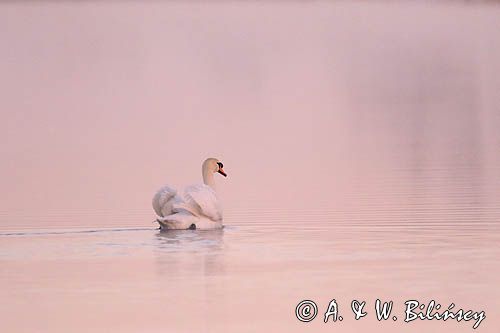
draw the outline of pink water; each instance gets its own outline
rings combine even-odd
[[[477,332],[498,332],[500,232],[500,5],[453,2],[442,4],[343,2],[212,2],[51,2],[0,3],[0,159],[0,322],[5,332],[303,332],[308,331],[471,332],[474,321],[404,321],[405,301],[413,299],[487,313]],[[201,161],[210,155],[222,160],[229,177],[216,179],[225,210],[225,229],[213,232],[195,231],[161,233],[155,228],[150,199],[157,188],[166,183],[177,187],[201,181]],[[317,302],[319,315],[309,324],[295,318],[295,306],[305,298]],[[377,321],[373,305],[376,299],[393,300],[397,320]],[[332,298],[338,302],[343,321],[323,323],[323,314]],[[352,300],[366,301],[367,316],[357,321],[349,306]]]

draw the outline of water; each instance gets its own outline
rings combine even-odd
[[[0,36],[5,42],[0,57],[2,98],[0,112],[0,175],[0,322],[8,332],[211,332],[302,331],[471,332],[474,321],[404,321],[405,301],[412,300],[486,312],[478,332],[497,332],[499,327],[500,197],[500,80],[500,8],[494,4],[471,5],[451,2],[444,5],[343,3],[189,3],[9,3],[0,4]],[[208,156],[220,157],[230,177],[216,181],[225,209],[224,230],[159,232],[149,202],[155,190],[166,182],[177,187],[201,180],[200,164]],[[295,318],[295,305],[307,299],[316,301],[320,313],[308,324]],[[376,321],[374,300],[393,301],[396,320]],[[323,323],[323,316],[331,299],[336,299],[343,321]],[[367,317],[356,321],[350,307],[352,300],[366,301]]]
[[[430,220],[422,225],[419,220],[391,224],[368,220],[363,223],[328,222],[328,214],[315,218],[313,212],[297,212],[294,219],[284,219],[279,212],[266,212],[266,218],[257,223],[228,218],[227,227],[219,231],[162,232],[152,229],[72,230],[2,235],[2,315],[4,324],[19,331],[62,331],[68,328],[78,331],[122,330],[127,332],[142,331],[250,331],[264,326],[279,331],[303,331],[305,324],[294,318],[294,306],[303,299],[314,299],[320,308],[319,317],[308,325],[317,330],[330,330],[339,327],[348,332],[375,327],[389,331],[471,331],[472,323],[435,322],[402,323],[405,300],[416,299],[426,303],[433,299],[446,306],[452,302],[467,309],[484,310],[488,316],[479,328],[486,332],[497,330],[494,314],[499,305],[496,286],[498,279],[499,239],[498,226],[486,223],[454,225]],[[379,323],[371,316],[357,323],[350,315],[350,302],[354,299],[367,301],[369,315],[374,316],[372,303],[378,298],[395,301],[395,314],[401,318],[397,322]],[[339,302],[344,321],[326,325],[321,322],[322,313],[333,297]],[[20,314],[27,311],[31,320],[19,320]],[[298,221],[308,221],[305,227],[298,226]]]

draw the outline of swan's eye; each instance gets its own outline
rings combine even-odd
[[[223,164],[221,162],[217,162],[218,165],[220,169],[223,168]]]

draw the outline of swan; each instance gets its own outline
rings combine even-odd
[[[157,191],[152,200],[152,205],[154,210],[159,217],[156,221],[160,224],[160,229],[215,229],[222,228],[222,210],[219,204],[215,190],[215,185],[214,174],[218,173],[226,177],[228,176],[223,169],[223,163],[215,158],[207,158],[202,165],[202,170],[203,184],[192,185],[185,188],[185,190],[180,194],[174,189],[167,185],[164,186]]]

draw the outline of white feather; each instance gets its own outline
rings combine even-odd
[[[214,221],[222,220],[222,210],[221,208],[215,192],[212,188],[208,186],[203,184],[193,185],[186,188],[184,193],[185,203],[195,211],[196,211],[198,216],[204,216]]]
[[[152,201],[153,208],[158,216],[163,217],[169,215],[173,213],[173,206],[174,198],[177,194],[177,191],[168,186],[164,186],[159,189],[153,198]]]

